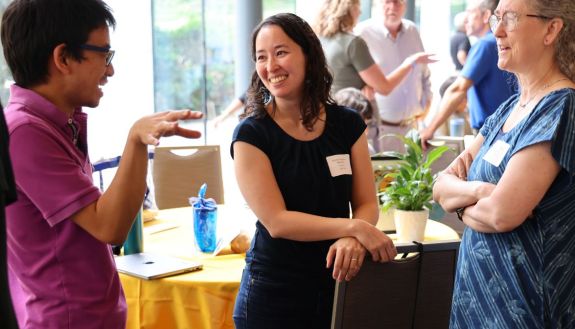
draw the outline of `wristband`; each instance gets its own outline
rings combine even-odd
[[[463,221],[463,214],[465,210],[465,207],[460,207],[462,208],[457,208],[455,211],[459,220],[462,221]]]

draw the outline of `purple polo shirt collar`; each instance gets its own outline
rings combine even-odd
[[[74,132],[69,123],[69,119],[72,119],[72,124],[77,128],[78,140],[77,146],[84,154],[88,155],[87,144],[87,114],[83,112],[81,107],[75,109],[74,113],[71,117],[67,114],[59,109],[51,102],[39,94],[31,90],[23,88],[13,84],[10,88],[10,103],[21,104],[28,113],[40,118],[44,121],[50,122],[72,140],[74,137]]]

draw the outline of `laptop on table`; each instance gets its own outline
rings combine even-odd
[[[137,254],[133,254],[115,257],[115,261],[118,272],[147,280],[156,279],[194,271],[201,270],[202,268],[202,264],[194,261],[190,261],[167,255],[148,253],[139,253]]]

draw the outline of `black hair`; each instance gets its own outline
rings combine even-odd
[[[98,28],[106,26],[115,27],[116,23],[110,8],[101,0],[13,0],[4,12],[1,25],[1,39],[5,58],[16,84],[22,87],[27,88],[46,82],[48,78],[48,63],[53,53],[54,48],[61,44],[66,44],[66,54],[79,61],[83,60],[81,46],[87,41],[91,32]]]
[[[320,41],[307,22],[295,14],[287,13],[281,13],[269,17],[260,23],[254,30],[252,34],[252,58],[255,62],[256,52],[256,39],[261,29],[266,26],[271,25],[279,26],[301,49],[305,56],[306,61],[305,76],[302,99],[300,103],[300,112],[303,125],[311,131],[315,122],[318,118],[322,105],[335,104],[330,95],[330,89],[334,78],[329,71],[326,59]],[[270,101],[272,97],[255,70],[247,94],[247,103],[243,117],[248,116],[262,117],[265,113],[265,104]]]

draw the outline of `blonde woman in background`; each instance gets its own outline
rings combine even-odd
[[[331,70],[334,78],[331,91],[333,95],[342,88],[352,87],[362,90],[369,100],[374,100],[374,91],[384,95],[388,94],[414,69],[417,64],[426,64],[434,62],[430,54],[422,52],[416,53],[406,58],[403,63],[387,76],[383,72],[371,55],[365,41],[352,33],[361,13],[359,0],[324,0],[314,26],[314,30],[319,37],[326,56],[327,63]],[[376,151],[380,151],[377,146],[379,141],[373,139],[377,129],[371,129],[370,138],[374,144]]]

